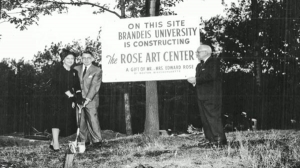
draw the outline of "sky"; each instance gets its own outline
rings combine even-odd
[[[84,42],[85,38],[89,37],[92,39],[96,39],[99,30],[107,18],[108,19],[114,19],[118,18],[114,14],[108,13],[100,14],[96,15],[92,13],[91,7],[87,6],[80,7],[73,7],[69,9],[68,13],[62,14],[53,13],[51,16],[40,16],[40,18],[37,25],[28,26],[26,30],[21,31],[15,28],[15,25],[8,23],[9,22],[0,23],[0,34],[2,35],[0,41],[0,61],[4,58],[9,58],[18,60],[22,58],[27,61],[32,60],[37,53],[44,50],[46,46],[50,46],[52,42],[56,43],[61,42],[64,44],[70,43],[75,40]],[[175,6],[174,11],[179,15],[198,15],[203,17],[203,19],[208,19],[219,14],[224,14],[224,7],[221,3],[222,0],[185,0]],[[236,1],[238,0],[225,0],[226,5]]]

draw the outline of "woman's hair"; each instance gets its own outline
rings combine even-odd
[[[76,55],[75,53],[70,51],[71,50],[66,49],[62,49],[62,52],[60,53],[61,63],[65,58],[66,57],[69,55],[73,55],[75,59]]]

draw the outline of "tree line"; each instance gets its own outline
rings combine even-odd
[[[258,119],[258,129],[285,129],[291,127],[291,120],[295,120],[299,123],[300,117],[298,113],[299,100],[299,53],[299,16],[300,3],[296,0],[273,0],[269,1],[263,0],[241,0],[239,4],[233,4],[226,9],[226,16],[217,16],[207,20],[202,20],[201,42],[212,46],[216,55],[221,58],[223,75],[223,114],[228,114],[235,125],[239,123],[240,112],[246,111],[250,117]],[[84,47],[76,40],[69,44],[53,43],[43,51],[38,52],[31,63],[21,60],[17,61],[5,59],[0,62],[1,73],[0,77],[3,84],[0,89],[1,129],[0,134],[24,130],[30,133],[31,126],[41,130],[46,129],[49,110],[47,103],[51,78],[50,74],[54,67],[59,61],[58,54],[61,48],[68,47],[80,53],[87,48],[98,54],[96,64],[100,67],[101,55],[101,29],[96,41],[87,38]],[[125,133],[124,99],[123,92],[129,92],[133,133],[141,133],[144,129],[146,98],[146,82],[129,82],[127,83],[104,83],[100,90],[100,101],[99,116],[102,129],[110,129]],[[195,89],[183,80],[177,81],[163,81],[157,82],[159,120],[159,129],[170,129],[184,132],[189,124],[200,127],[199,113],[197,110]],[[129,5],[130,1],[126,1],[128,8],[135,12],[126,14],[136,17],[146,16],[147,10],[142,16],[141,7]],[[148,4],[141,1],[140,6],[145,6]]]

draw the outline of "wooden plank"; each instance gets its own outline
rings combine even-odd
[[[65,159],[64,168],[72,168],[73,164],[73,162],[75,154],[70,152],[69,152],[67,153],[66,154]]]

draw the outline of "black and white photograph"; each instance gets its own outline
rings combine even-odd
[[[300,0],[295,0],[0,0],[0,168],[250,168],[300,168]]]

